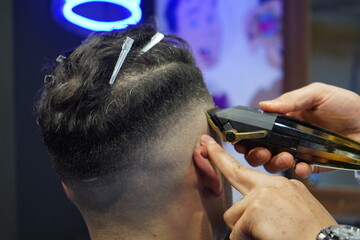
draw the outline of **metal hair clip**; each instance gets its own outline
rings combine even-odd
[[[156,45],[158,43],[164,38],[164,34],[163,34],[159,32],[157,32],[145,46],[141,49],[140,54],[142,54],[146,52]]]
[[[130,50],[134,41],[132,38],[129,37],[128,36],[122,46],[122,49],[119,56],[115,66],[111,77],[109,83],[111,85],[113,84],[117,77],[120,69],[124,62],[124,61]]]
[[[56,62],[61,63],[66,59],[66,57],[62,55],[60,55],[56,58]]]

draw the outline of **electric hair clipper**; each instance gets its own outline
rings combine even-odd
[[[225,109],[214,108],[206,112],[209,124],[224,141],[235,144],[241,141],[241,144],[249,148],[260,147],[265,147],[275,154],[285,151],[291,153],[297,161],[301,161],[316,165],[340,169],[356,170],[360,170],[360,143],[322,128],[317,127],[293,118],[275,113],[265,112],[259,109],[251,108],[240,106]]]

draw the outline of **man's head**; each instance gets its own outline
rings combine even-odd
[[[179,38],[168,36],[145,54],[140,54],[141,49],[156,32],[150,27],[133,27],[121,32],[99,33],[91,36],[68,56],[57,64],[53,71],[53,80],[45,86],[37,107],[38,115],[38,123],[42,131],[44,141],[51,155],[55,170],[67,187],[69,193],[89,224],[101,225],[111,221],[117,221],[122,224],[135,225],[133,221],[146,222],[157,217],[176,198],[181,190],[189,168],[192,164],[192,156],[200,135],[209,132],[203,112],[212,107],[213,103],[204,83],[200,71],[195,67],[193,58],[187,49],[186,43]],[[124,63],[114,84],[110,86],[109,81],[126,36],[134,39],[134,43]]]

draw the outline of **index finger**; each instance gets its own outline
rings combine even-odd
[[[205,146],[207,149],[209,159],[211,160],[225,177],[233,187],[235,187],[238,191],[244,195],[246,195],[253,189],[257,186],[263,185],[267,182],[268,176],[264,174],[246,167],[241,164],[224,150],[214,139],[207,135],[203,135],[201,138],[201,145]]]

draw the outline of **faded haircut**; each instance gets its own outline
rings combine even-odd
[[[37,122],[40,127],[44,142],[50,153],[55,171],[64,182],[72,187],[77,198],[78,204],[92,210],[104,210],[113,204],[126,193],[128,198],[132,193],[138,191],[132,187],[143,186],[143,181],[136,185],[137,180],[128,180],[135,176],[147,178],[144,172],[148,172],[161,179],[163,172],[171,171],[171,166],[160,161],[161,157],[155,161],[157,152],[166,150],[151,145],[151,143],[162,141],[162,135],[172,124],[176,124],[194,106],[213,102],[203,81],[202,74],[196,66],[186,43],[178,37],[168,35],[159,43],[145,54],[140,54],[141,49],[156,32],[151,26],[136,26],[125,30],[94,34],[89,37],[65,59],[56,65],[52,72],[53,80],[44,86],[37,104]],[[114,84],[110,86],[109,81],[126,36],[134,38],[134,44],[124,63]],[[163,178],[161,182],[157,183],[158,189],[166,190],[166,182]],[[144,186],[141,191],[149,188]]]

